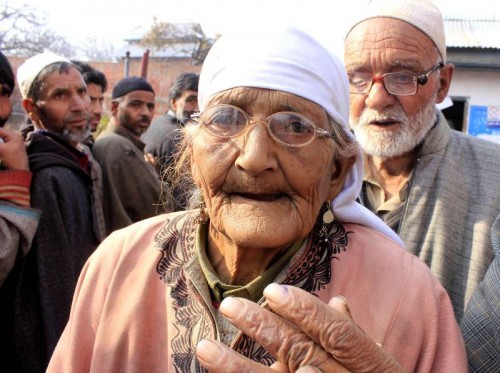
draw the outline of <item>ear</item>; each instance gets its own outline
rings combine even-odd
[[[331,201],[338,195],[342,189],[344,185],[346,178],[354,164],[357,156],[353,156],[353,157],[341,160],[334,161],[334,168],[331,177],[328,198]]]
[[[173,112],[175,112],[177,108],[176,105],[176,99],[171,99],[173,100],[170,100],[169,104],[171,109],[172,109]]]
[[[30,118],[34,123],[38,123],[40,119],[38,108],[34,103],[31,98],[27,98],[22,100],[22,105],[24,109]]]
[[[120,103],[117,101],[111,101],[111,112],[113,117],[117,117],[118,111],[118,110]]]
[[[454,70],[454,65],[448,62],[440,71],[439,86],[436,98],[436,103],[440,103],[447,97],[451,82]]]

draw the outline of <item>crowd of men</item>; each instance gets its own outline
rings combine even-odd
[[[47,52],[29,58],[17,69],[17,82],[28,121],[18,133],[3,128],[11,113],[10,97],[16,84],[16,78],[7,58],[0,52],[0,349],[4,357],[2,365],[14,371],[43,372],[68,318],[73,294],[82,267],[99,243],[114,231],[146,218],[170,211],[186,209],[188,205],[181,183],[172,189],[164,175],[173,162],[183,126],[197,110],[198,74],[186,73],[179,75],[170,89],[168,113],[155,117],[155,89],[146,79],[135,77],[124,78],[112,87],[109,126],[96,140],[93,136],[103,112],[103,97],[108,88],[106,77],[90,65]],[[471,370],[480,371],[486,367],[500,368],[498,341],[500,292],[499,223],[494,223],[500,212],[499,173],[500,149],[498,145],[451,130],[444,116],[435,106],[447,97],[454,69],[446,59],[446,47],[441,14],[431,6],[425,15],[412,22],[396,13],[382,17],[376,15],[353,26],[345,38],[345,65],[351,87],[351,126],[365,153],[365,176],[360,202],[376,214],[401,237],[407,249],[426,263],[448,292],[464,335]],[[396,83],[409,78],[414,80],[414,88]]]

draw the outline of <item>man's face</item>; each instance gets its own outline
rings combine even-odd
[[[60,73],[56,71],[46,77],[46,86],[39,100],[31,106],[30,115],[38,127],[57,134],[74,146],[87,138],[90,132],[89,127],[89,108],[90,102],[86,85],[79,71],[72,66],[67,72]]]
[[[429,74],[429,79],[426,85],[419,85],[416,94],[409,96],[398,96],[388,93],[382,82],[375,82],[368,93],[362,94],[351,93],[350,118],[355,134],[365,153],[374,156],[384,158],[395,157],[410,152],[423,140],[435,121],[435,103],[442,101],[446,92],[439,92],[444,81],[441,69]],[[345,47],[345,65],[348,72],[360,71],[378,75],[393,72],[409,71],[418,75],[427,70],[440,61],[437,49],[427,36],[412,26],[400,20],[381,18],[374,18],[358,24],[347,37]]]
[[[119,125],[125,127],[136,136],[139,137],[148,129],[154,114],[155,102],[155,97],[154,93],[147,91],[134,91],[124,95],[121,102],[116,101],[112,103],[112,113],[117,119]]]
[[[10,99],[12,92],[11,88],[6,84],[2,83],[0,83],[0,127],[3,127],[7,121],[10,116],[12,111],[12,107]]]
[[[93,133],[95,131],[100,122],[103,110],[103,105],[104,95],[103,90],[101,86],[93,83],[87,83],[87,91],[90,98],[90,129]]]
[[[171,102],[172,109],[175,113],[177,120],[181,122],[184,122],[189,119],[194,113],[198,111],[198,92],[190,90],[185,90],[181,96]]]

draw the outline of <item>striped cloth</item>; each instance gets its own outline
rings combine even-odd
[[[30,186],[32,174],[28,171],[16,170],[1,170],[2,177],[0,179],[0,200],[8,201],[24,207],[30,207]]]

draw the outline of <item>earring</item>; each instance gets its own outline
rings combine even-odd
[[[209,218],[208,214],[206,212],[206,206],[204,202],[202,202],[204,201],[200,202],[198,206],[199,210],[198,214],[194,218],[196,223],[199,224],[204,224],[208,222]]]
[[[322,219],[322,224],[319,230],[318,234],[320,241],[322,241],[326,242],[328,239],[328,235],[330,230],[330,226],[329,226],[334,220],[334,216],[330,201],[326,201],[325,204],[326,210],[323,214]]]

